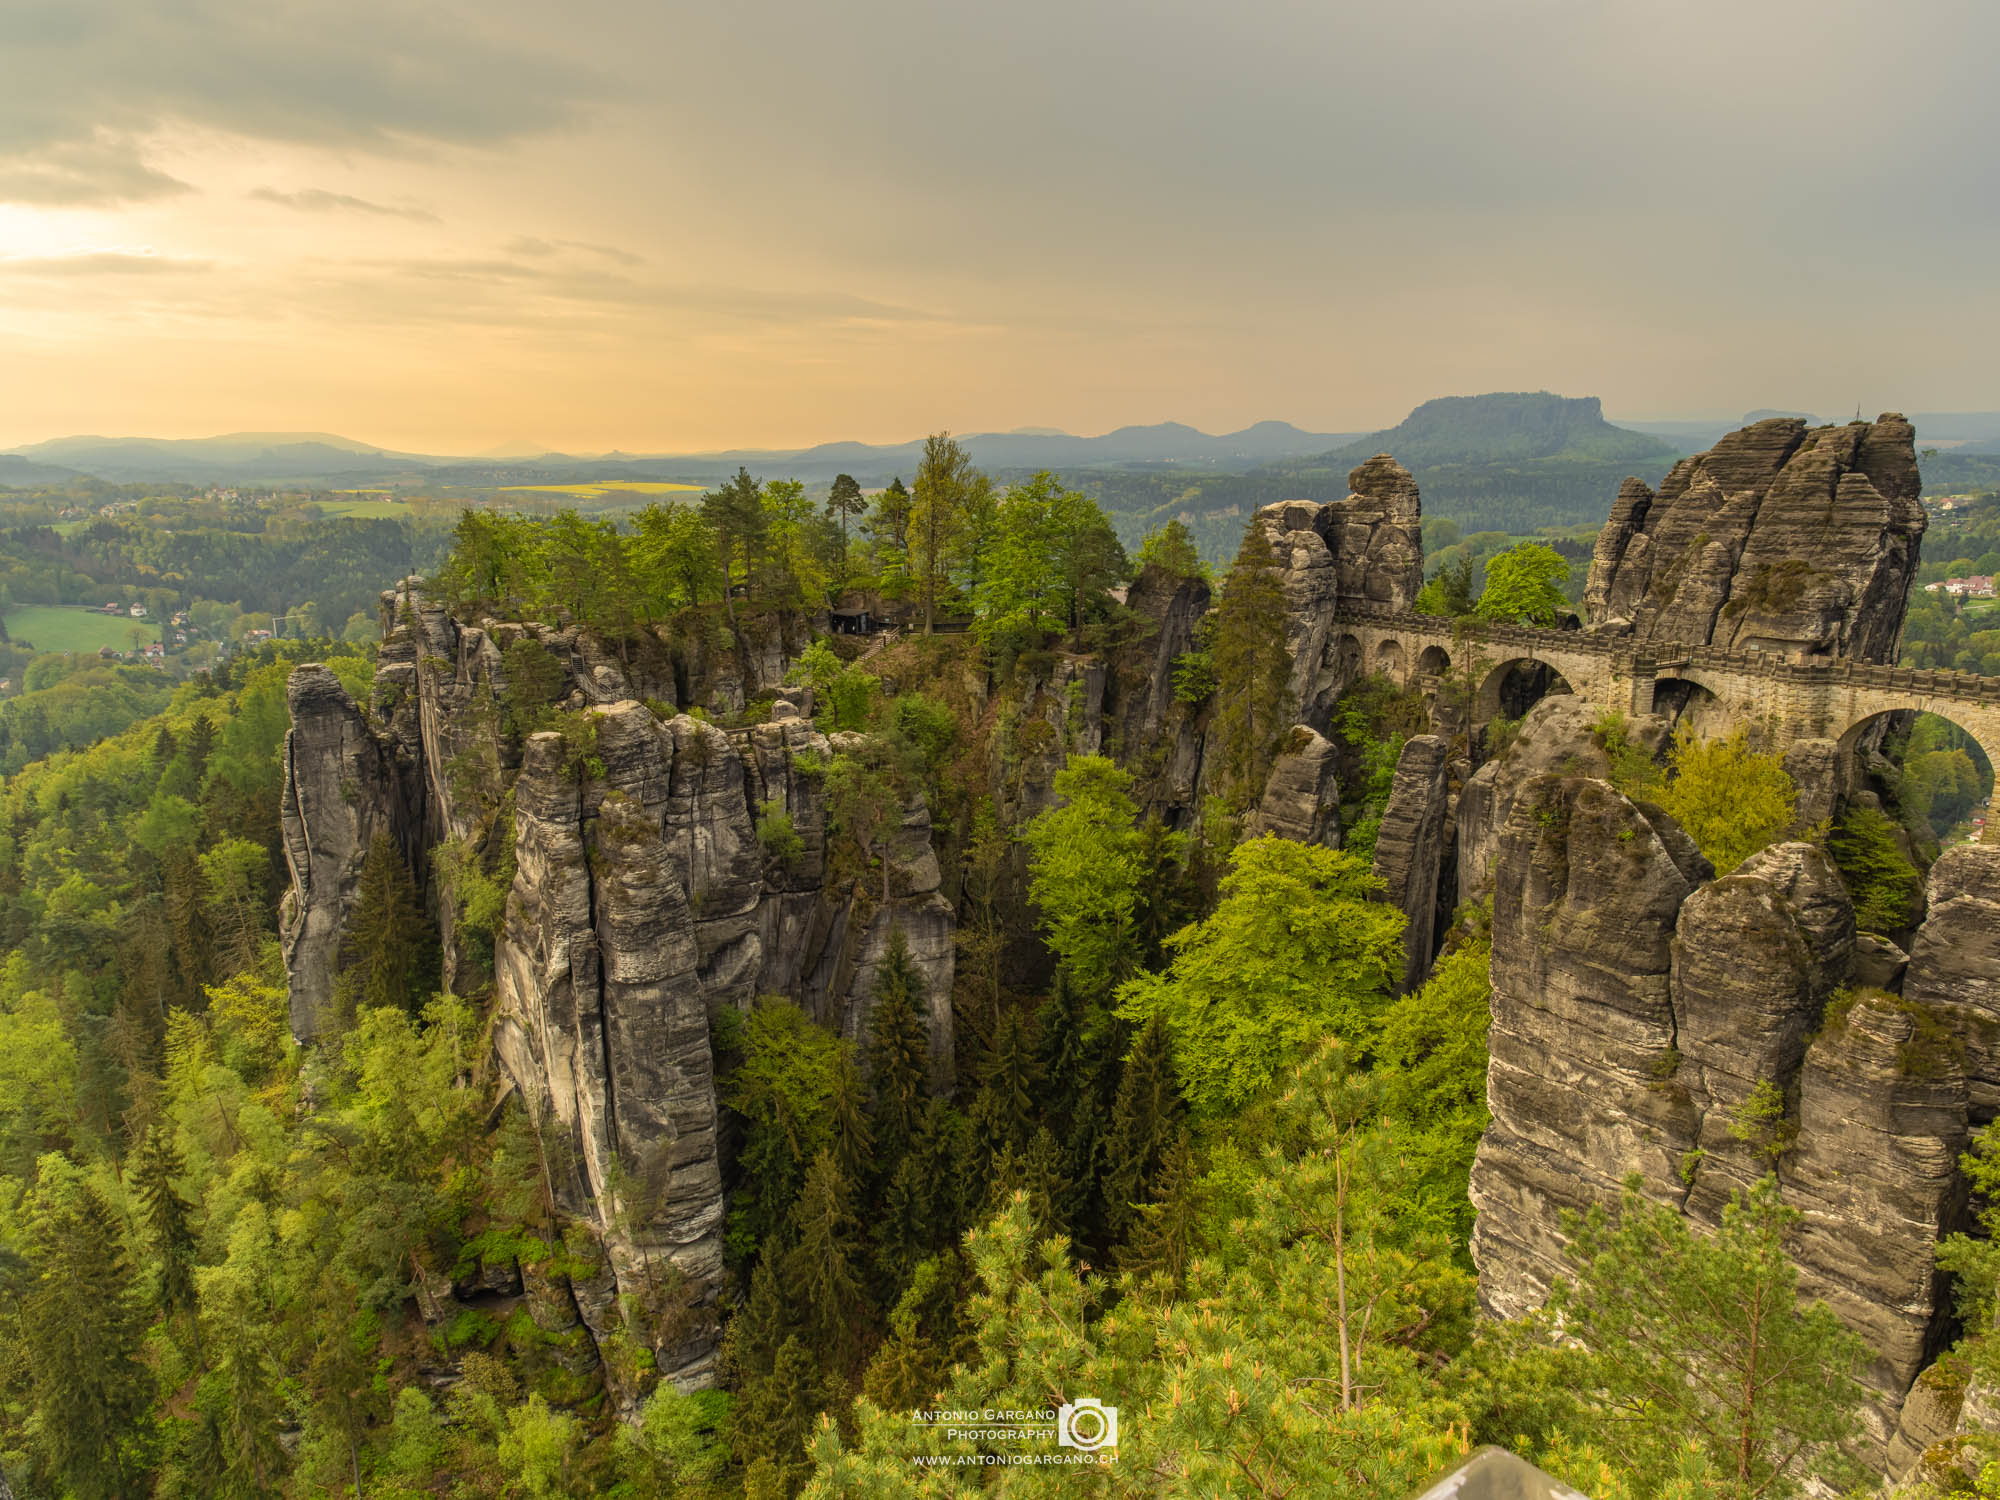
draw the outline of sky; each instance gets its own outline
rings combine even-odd
[[[74,433],[184,437],[242,430],[323,430],[414,452],[676,451],[1048,426],[1084,433],[1173,418],[1217,432],[1276,417],[1319,431],[1372,430],[1433,395],[1540,389],[1601,397],[1613,417],[1999,408],[2000,97],[1987,81],[2000,10],[1982,0],[1378,0],[844,0],[480,0],[9,0],[0,7],[0,446]]]

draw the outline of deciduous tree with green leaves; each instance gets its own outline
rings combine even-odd
[[[1104,756],[1073,756],[1052,783],[1060,803],[1033,818],[1022,836],[1031,850],[1029,896],[1038,909],[1043,936],[1073,982],[1088,997],[1103,997],[1128,971],[1136,956],[1136,919],[1142,870],[1136,806],[1130,795],[1132,776]]]
[[[1795,819],[1796,789],[1777,754],[1751,750],[1745,730],[1740,727],[1724,737],[1703,741],[1684,723],[1676,734],[1668,759],[1671,777],[1658,802],[1694,840],[1720,876],[1730,872],[1752,854],[1781,838]]]
[[[1211,1115],[1240,1107],[1327,1035],[1343,1037],[1363,1057],[1371,1050],[1402,962],[1403,913],[1374,898],[1382,888],[1379,879],[1352,854],[1265,835],[1234,849],[1213,915],[1182,930],[1167,941],[1173,956],[1166,973],[1137,975],[1118,990],[1119,1014],[1141,1023],[1159,1018],[1171,1040],[1183,1091],[1198,1112]]]
[[[1570,578],[1570,563],[1543,542],[1522,542],[1488,561],[1483,587],[1475,611],[1481,619],[1553,628],[1570,608],[1561,586]]]

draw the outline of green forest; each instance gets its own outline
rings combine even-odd
[[[1218,581],[1186,526],[1162,523],[1130,555],[1098,500],[1047,475],[996,485],[940,436],[913,480],[870,497],[837,480],[826,502],[744,473],[689,504],[654,504],[626,518],[464,511],[429,572],[431,593],[464,615],[571,621],[615,646],[657,629],[711,637],[865,595],[909,627],[879,655],[837,636],[814,641],[796,669],[838,751],[825,766],[834,862],[870,881],[885,820],[921,790],[958,922],[954,1077],[933,1090],[920,985],[899,938],[881,968],[863,1036],[839,1038],[782,995],[713,1018],[727,1195],[725,1335],[713,1389],[659,1383],[644,1347],[594,1339],[557,1302],[607,1279],[597,1238],[560,1210],[547,1141],[492,1057],[493,941],[515,865],[505,820],[477,857],[445,845],[469,955],[448,992],[425,872],[380,839],[362,872],[335,1023],[308,1049],[292,1042],[275,912],[287,885],[278,815],[290,669],[320,660],[365,704],[376,648],[333,627],[403,572],[411,537],[394,522],[316,522],[308,540],[103,537],[18,541],[111,569],[144,556],[216,583],[332,550],[318,638],[268,642],[175,684],[137,667],[45,671],[8,711],[0,864],[0,1490],[22,1500],[158,1497],[705,1497],[1055,1495],[1405,1496],[1484,1442],[1502,1443],[1601,1500],[1749,1500],[1860,1480],[1837,1446],[1859,1429],[1861,1343],[1800,1291],[1781,1244],[1797,1216],[1766,1186],[1738,1198],[1716,1237],[1639,1198],[1574,1224],[1565,1280],[1546,1312],[1508,1323],[1477,1315],[1466,1180],[1486,1118],[1488,913],[1460,908],[1428,981],[1402,994],[1404,924],[1366,858],[1420,700],[1379,677],[1336,704],[1346,848],[1249,835],[1244,819],[1290,728],[1282,589],[1270,547],[1254,529]],[[1214,589],[1218,606],[1174,671],[1176,696],[1206,718],[1224,761],[1212,802],[1180,829],[1147,810],[1147,746],[1064,756],[1046,808],[1005,824],[1002,779],[1048,728],[1020,706],[1059,653],[1113,652],[1143,629],[1119,591],[1136,576]],[[1680,737],[1659,766],[1634,759],[1614,715],[1596,731],[1634,788],[1662,801],[1724,871],[1790,827],[1793,789],[1775,757]],[[1548,623],[1573,605],[1576,548],[1439,536],[1446,557],[1423,605],[1441,614]],[[1043,1413],[1083,1392],[1117,1413],[1117,1440],[1039,1468],[993,1462],[1007,1447],[952,1413]],[[1851,877],[1893,903],[1907,839],[1847,829]],[[498,734],[575,727],[523,674]],[[2000,1262],[1968,1240],[1957,1265],[1968,1306],[1991,1308]],[[1925,796],[1959,797],[1954,744],[1929,737]],[[778,866],[797,834],[768,807],[758,830]],[[770,713],[770,699],[705,717],[739,728]],[[676,1317],[670,1287],[628,1317]]]

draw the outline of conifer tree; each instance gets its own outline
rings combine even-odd
[[[393,1007],[414,1011],[435,986],[435,948],[409,872],[395,843],[386,834],[375,835],[361,871],[357,901],[346,932],[347,970],[357,978],[359,1001],[371,1007]]]
[[[815,1158],[792,1214],[796,1242],[783,1264],[786,1299],[799,1310],[802,1325],[831,1368],[841,1368],[853,1350],[867,1309],[866,1296],[856,1267],[858,1230],[851,1211],[851,1189],[830,1151],[823,1151]]]
[[[860,485],[851,475],[843,473],[836,476],[830,487],[827,509],[829,516],[837,516],[839,527],[839,585],[844,587],[849,574],[848,523],[850,519],[865,512],[868,506]]]
[[[730,1320],[721,1351],[721,1363],[741,1389],[770,1374],[779,1350],[789,1331],[779,1287],[779,1254],[773,1242],[767,1242],[752,1274],[748,1299]]]
[[[795,1334],[779,1348],[771,1373],[746,1390],[735,1414],[733,1444],[746,1469],[744,1490],[747,1500],[780,1500],[796,1493],[811,1470],[805,1447],[825,1398],[825,1387],[811,1349]]]
[[[28,1340],[42,1457],[78,1500],[122,1500],[140,1490],[141,1449],[149,1378],[140,1356],[144,1325],[118,1219],[99,1193],[79,1176],[65,1174],[50,1181],[45,1167],[44,1180],[31,1201],[29,1252],[36,1274],[22,1310]]]
[[[1058,969],[1049,998],[1038,1008],[1036,1020],[1035,1073],[1042,1110],[1063,1132],[1069,1129],[1087,1082],[1087,1033],[1094,1021],[1102,1025],[1103,1011],[1087,1003],[1063,969]]]
[[[928,1090],[929,1044],[928,1019],[921,974],[914,965],[902,929],[893,927],[875,987],[875,1002],[870,1015],[867,1054],[875,1144],[885,1175],[892,1173],[914,1139],[923,1117]]]
[[[1119,1257],[1119,1264],[1143,1277],[1155,1274],[1164,1275],[1179,1289],[1195,1244],[1199,1208],[1196,1196],[1199,1172],[1189,1135],[1184,1128],[1176,1137],[1149,1183],[1146,1202],[1138,1211]]]
[[[206,771],[208,762],[215,746],[216,734],[214,722],[204,713],[197,717],[189,730],[186,748],[187,757],[196,782],[199,783]]]
[[[185,1164],[168,1127],[156,1122],[145,1136],[132,1167],[133,1186],[143,1211],[142,1218],[158,1265],[157,1304],[168,1315],[194,1313],[196,1303],[193,1269],[197,1246],[191,1223],[191,1207],[174,1186],[174,1179],[185,1176]]]
[[[920,1151],[914,1150],[901,1159],[884,1190],[881,1209],[875,1220],[877,1283],[892,1298],[912,1269],[936,1243],[933,1193],[934,1179]]]
[[[868,1186],[877,1175],[877,1159],[874,1153],[874,1136],[868,1118],[868,1091],[848,1052],[844,1051],[835,1061],[834,1084],[831,1099],[833,1150],[841,1174],[854,1186],[858,1198],[871,1199]]]
[[[942,1099],[931,1099],[920,1135],[909,1159],[918,1163],[919,1179],[927,1189],[930,1215],[927,1243],[934,1248],[954,1244],[970,1223],[976,1200],[976,1185],[972,1170],[976,1153],[975,1135],[967,1116]]]
[[[972,1119],[981,1160],[993,1161],[1004,1151],[1018,1156],[1028,1142],[1034,1111],[1033,1042],[1018,1010],[1011,1010],[1003,1015],[987,1065],[983,1083],[972,1105]]]
[[[1185,1110],[1177,1086],[1167,1033],[1156,1016],[1142,1028],[1124,1065],[1114,1106],[1106,1151],[1104,1190],[1106,1231],[1113,1241],[1122,1241],[1131,1228],[1145,1188],[1157,1168],[1164,1150],[1178,1131]]]
[[[890,1334],[870,1361],[861,1392],[884,1411],[908,1410],[931,1401],[945,1386],[957,1348],[959,1283],[963,1276],[963,1263],[956,1250],[947,1250],[916,1265],[890,1317]]]
[[[1071,1188],[1063,1173],[1061,1153],[1052,1130],[1045,1124],[1037,1129],[1025,1156],[1021,1176],[1038,1236],[1067,1235],[1069,1228],[1066,1211]]]
[[[1291,663],[1286,644],[1287,615],[1279,559],[1262,525],[1250,525],[1223,585],[1212,652],[1217,679],[1215,727],[1228,797],[1236,807],[1247,807],[1259,796],[1280,734],[1291,725],[1294,711],[1289,685]]]

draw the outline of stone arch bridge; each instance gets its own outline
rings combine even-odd
[[[1850,752],[1870,723],[1893,711],[1925,711],[1947,719],[1975,739],[1993,769],[2000,773],[2000,679],[1961,673],[1911,670],[1843,659],[1797,657],[1705,647],[1639,646],[1621,637],[1475,621],[1454,621],[1415,613],[1346,609],[1335,614],[1326,649],[1336,689],[1368,672],[1380,672],[1402,686],[1427,680],[1441,688],[1454,681],[1466,694],[1471,723],[1485,723],[1498,715],[1508,675],[1523,666],[1541,666],[1558,674],[1575,694],[1637,715],[1700,694],[1712,698],[1720,721],[1759,729],[1770,747],[1782,751],[1802,740],[1830,740]]]

